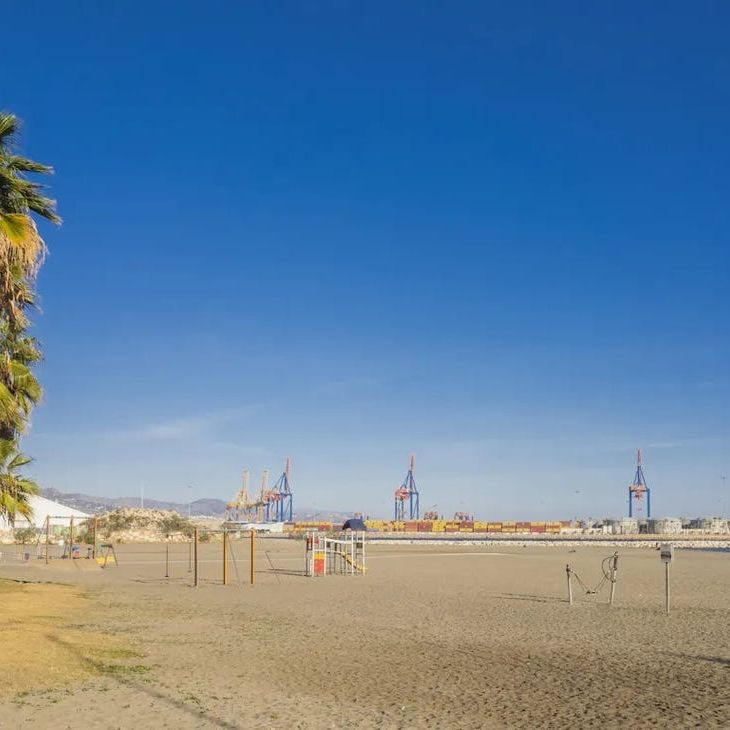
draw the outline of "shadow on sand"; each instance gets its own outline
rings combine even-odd
[[[721,657],[706,656],[675,652],[669,652],[665,651],[663,654],[677,658],[680,658],[684,660],[690,660],[713,663],[714,664],[718,664],[726,668],[730,669],[730,659]]]
[[[198,720],[203,720],[215,727],[231,730],[242,730],[242,727],[219,718],[201,708],[195,708],[179,700],[169,696],[145,683],[111,673],[107,665],[84,656],[75,646],[49,633],[46,637],[51,641],[61,646],[74,654],[86,665],[101,675],[114,680],[118,683],[153,698],[161,701],[192,716]]]
[[[516,600],[537,602],[544,603],[566,603],[567,599],[550,596],[543,596],[530,594],[503,593],[495,597],[507,600]]]

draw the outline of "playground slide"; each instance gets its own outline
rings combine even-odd
[[[344,553],[340,553],[340,554],[348,564],[355,568],[359,572],[366,572],[367,568],[359,564],[351,559],[348,555]]]

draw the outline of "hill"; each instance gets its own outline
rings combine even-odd
[[[141,506],[139,497],[117,497],[113,498],[89,495],[81,493],[66,493],[53,488],[45,488],[40,491],[42,496],[68,506],[90,514],[95,514],[123,508],[137,508]],[[303,508],[294,512],[294,521],[323,521],[342,522],[353,514],[341,511]],[[226,501],[214,498],[203,498],[190,502],[190,515],[223,518],[226,508]],[[144,498],[144,508],[156,510],[173,510],[184,516],[188,516],[188,504],[169,501],[164,501]]]
[[[94,496],[81,493],[65,493],[53,488],[41,489],[41,495],[67,506],[72,507],[91,514],[122,508],[140,506],[140,497],[117,497],[113,498]],[[189,506],[191,516],[224,516],[226,504],[223,500],[211,498],[193,500],[190,504],[150,499],[144,499],[144,507],[159,510],[174,510],[185,517],[188,513]]]

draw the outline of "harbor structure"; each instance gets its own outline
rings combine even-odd
[[[643,471],[642,462],[642,454],[641,449],[637,449],[637,458],[636,469],[633,481],[628,487],[629,517],[641,517],[641,510],[644,497],[646,497],[646,520],[651,519],[651,492],[646,482]]]
[[[394,497],[394,519],[397,521],[414,520],[418,520],[420,515],[419,500],[419,493],[416,484],[414,475],[415,469],[415,455],[411,454],[408,472],[401,485],[395,490]]]

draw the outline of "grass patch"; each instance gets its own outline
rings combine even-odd
[[[132,650],[124,648],[110,647],[101,650],[97,653],[104,658],[113,659],[123,659],[140,658],[144,656],[142,653]]]
[[[100,663],[97,665],[100,672],[108,676],[121,677],[134,677],[144,675],[151,671],[151,667],[139,664],[135,665],[113,664]]]
[[[47,583],[37,584],[0,580],[0,604],[2,608],[2,629],[0,640],[2,651],[4,680],[0,687],[0,699],[4,695],[14,696],[23,701],[58,687],[82,685],[85,679],[94,675],[139,676],[147,673],[150,669],[140,664],[124,665],[114,661],[138,658],[139,654],[123,646],[120,640],[89,626],[85,627],[79,620],[86,618],[93,609],[78,587]]]

